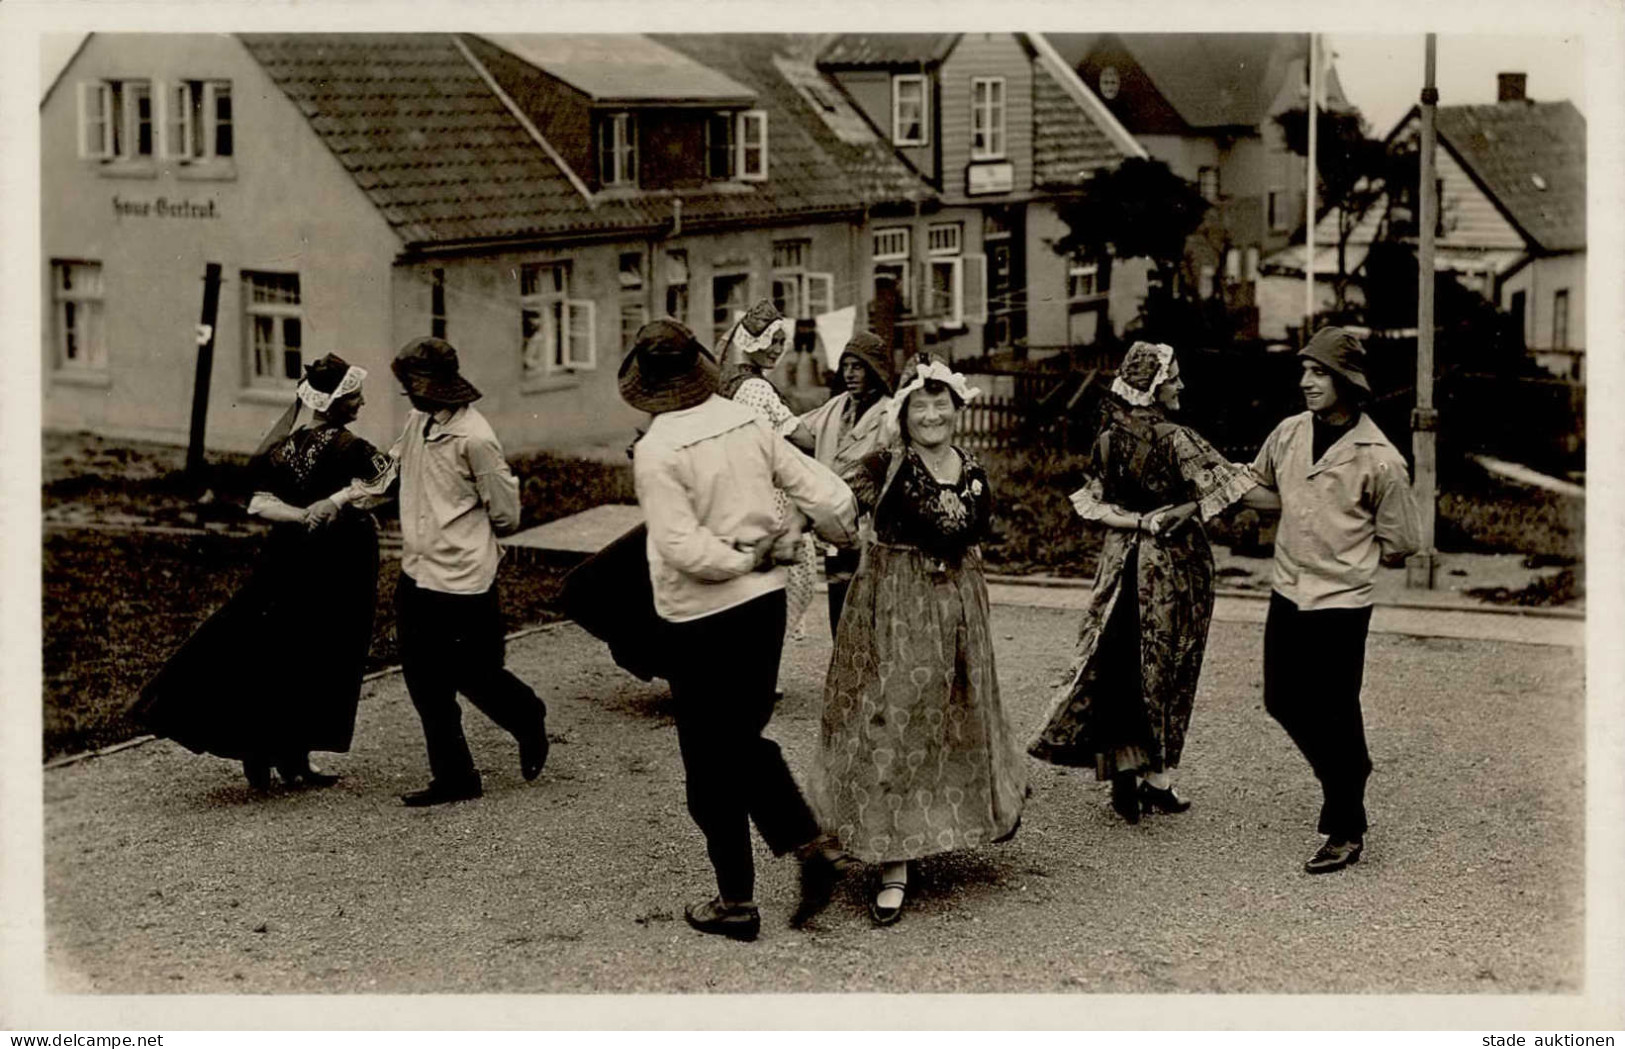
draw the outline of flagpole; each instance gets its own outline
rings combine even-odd
[[[1416,401],[1411,422],[1415,471],[1414,493],[1421,515],[1421,533],[1418,552],[1410,557],[1407,564],[1407,586],[1414,588],[1433,588],[1437,559],[1435,550],[1437,470],[1436,433],[1438,418],[1434,405],[1435,295],[1435,234],[1439,203],[1436,192],[1435,171],[1437,89],[1435,85],[1436,35],[1429,33],[1425,41],[1425,82],[1420,98],[1421,136],[1419,164],[1418,328]]]
[[[1308,121],[1308,152],[1306,198],[1305,286],[1304,339],[1305,344],[1313,333],[1315,310],[1315,249],[1317,157],[1320,70],[1317,56],[1316,35],[1312,32],[1309,36],[1309,99],[1306,109]]]

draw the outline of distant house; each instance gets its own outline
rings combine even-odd
[[[372,371],[372,400],[357,428],[375,442],[392,440],[405,413],[387,367],[394,350],[416,334],[443,334],[459,347],[465,371],[486,396],[480,405],[511,449],[622,444],[639,417],[619,400],[615,373],[634,330],[651,316],[676,315],[709,343],[756,297],[774,295],[796,317],[861,303],[859,230],[871,208],[928,199],[933,191],[878,137],[836,143],[799,92],[772,78],[774,41],[758,38],[710,66],[647,37],[480,37],[462,34],[246,35],[92,34],[41,103],[45,426],[166,440],[185,439],[205,262],[224,267],[208,423],[211,448],[250,449],[290,399],[304,363],[332,351]]]
[[[1198,188],[1212,206],[1205,223],[1187,246],[1187,274],[1203,298],[1221,296],[1229,307],[1249,316],[1257,312],[1257,324],[1266,334],[1298,321],[1296,314],[1272,315],[1260,290],[1260,260],[1286,247],[1304,222],[1306,159],[1291,152],[1274,117],[1287,110],[1304,108],[1308,97],[1308,34],[1108,33],[1104,34],[1049,34],[1048,40],[1148,152]],[[1335,69],[1323,51],[1324,95],[1327,105],[1348,105]]]
[[[618,398],[616,372],[635,330],[651,316],[675,316],[712,344],[756,298],[770,297],[800,324],[798,346],[816,342],[812,318],[850,305],[865,319],[881,284],[903,297],[898,336],[963,355],[1017,342],[1029,333],[1063,345],[1073,314],[1099,312],[1111,300],[1104,275],[1054,255],[1053,197],[1139,147],[1044,44],[1012,34],[960,35],[913,65],[929,71],[930,92],[882,61],[877,95],[860,82],[865,65],[825,37],[751,34],[474,35],[470,34],[91,34],[41,102],[44,425],[168,441],[186,438],[205,264],[223,267],[207,428],[210,448],[248,450],[289,402],[304,364],[333,351],[371,371],[373,397],[357,429],[380,444],[397,434],[406,410],[387,369],[395,348],[427,332],[453,341],[493,423],[509,449],[621,447],[639,417]],[[875,37],[895,55],[912,43]]]
[[[933,204],[910,212],[872,213],[865,227],[866,260],[877,297],[895,297],[899,341],[961,356],[1017,347],[1053,349],[1092,342],[1108,323],[1120,333],[1144,297],[1144,267],[1119,266],[1115,278],[1109,259],[1064,259],[1052,245],[1067,233],[1055,205],[1098,171],[1145,152],[1042,36],[1016,33],[955,34],[839,34],[822,50],[817,64],[935,191]]]
[[[1584,377],[1586,212],[1585,197],[1586,128],[1584,118],[1570,102],[1535,103],[1525,98],[1521,74],[1502,74],[1497,104],[1438,107],[1436,114],[1436,181],[1439,203],[1435,245],[1435,269],[1446,271],[1514,317],[1530,353],[1552,373],[1569,378]],[[1392,237],[1415,245],[1419,207],[1414,187],[1391,187],[1359,219],[1345,249],[1345,273],[1357,275],[1372,242]],[[1339,214],[1332,209],[1317,223],[1316,275],[1320,305],[1329,304],[1331,282],[1337,273],[1336,236]],[[1266,259],[1266,271],[1289,277],[1301,302],[1302,242]],[[1413,108],[1387,137],[1392,150],[1413,151],[1420,147],[1420,114]]]
[[[1484,294],[1515,319],[1530,353],[1553,373],[1578,379],[1584,376],[1586,263],[1586,120],[1570,101],[1537,103],[1526,98],[1523,74],[1502,74],[1497,104],[1442,106],[1437,109],[1438,175],[1442,190],[1440,249],[1448,267],[1475,277]],[[1414,108],[1388,137],[1393,148],[1414,148],[1420,134],[1420,115]],[[1396,204],[1414,213],[1409,195],[1396,193]]]

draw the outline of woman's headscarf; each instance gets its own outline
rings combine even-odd
[[[367,375],[366,370],[349,364],[337,355],[329,354],[306,366],[303,378],[297,385],[295,399],[288,409],[269,430],[256,450],[255,455],[262,455],[292,432],[301,408],[308,408],[313,412],[326,412],[334,402],[360,389]]]
[[[1156,344],[1141,341],[1133,343],[1127,352],[1110,389],[1111,393],[1128,404],[1137,407],[1146,407],[1154,402],[1158,388],[1169,379],[1174,363],[1174,349],[1166,344]]]
[[[757,302],[728,332],[717,349],[717,357],[723,363],[719,392],[730,399],[737,387],[747,379],[762,375],[762,367],[751,361],[748,356],[770,349],[775,338],[782,333],[786,350],[794,341],[794,322],[784,317],[770,300],[764,299]]]

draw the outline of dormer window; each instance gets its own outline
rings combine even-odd
[[[972,81],[972,160],[997,160],[1006,157],[1005,80],[1001,77],[975,77]]]
[[[604,114],[598,125],[598,148],[600,181],[605,186],[636,185],[638,177],[637,119],[634,113]]]
[[[901,146],[923,146],[929,143],[928,131],[926,77],[918,74],[893,76],[892,81],[892,132],[893,144]]]
[[[716,112],[706,121],[706,176],[713,180],[738,179],[748,181],[764,181],[768,176],[768,145],[767,112],[759,110],[734,112]]]

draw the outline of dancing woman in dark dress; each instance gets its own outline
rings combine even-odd
[[[1249,469],[1231,464],[1195,431],[1172,420],[1183,385],[1172,347],[1138,341],[1128,351],[1112,388],[1103,426],[1093,448],[1089,483],[1070,497],[1079,516],[1106,529],[1093,596],[1084,614],[1071,679],[1057,695],[1045,725],[1028,750],[1033,756],[1054,764],[1095,768],[1097,777],[1112,782],[1112,805],[1127,822],[1138,823],[1142,812],[1182,813],[1190,804],[1174,792],[1169,776],[1180,762],[1205,649],[1214,598],[1214,561],[1201,523],[1254,491],[1258,481]]]
[[[269,788],[273,766],[287,785],[327,786],[338,778],[312,770],[308,755],[314,750],[344,752],[350,747],[376,601],[378,554],[376,526],[369,512],[351,503],[339,510],[327,497],[359,479],[376,481],[390,466],[371,444],[346,430],[364,403],[361,388],[366,372],[330,355],[308,366],[294,405],[267,437],[251,464],[256,492],[248,511],[273,523],[271,532],[250,580],[187,641],[142,691],[132,713],[154,734],[174,740],[193,751],[242,761],[247,782],[259,789]],[[293,426],[302,406],[315,414],[309,425]]]

